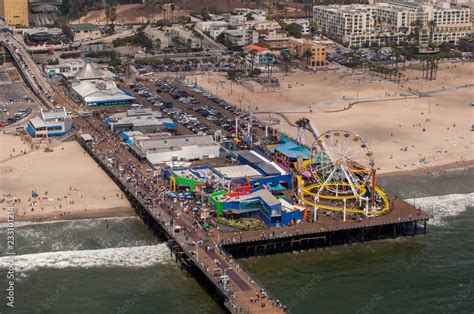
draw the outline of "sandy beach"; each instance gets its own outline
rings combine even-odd
[[[31,145],[25,141],[19,136],[7,134],[0,133],[0,162],[2,162],[12,158],[14,158],[28,152],[32,149]]]
[[[382,173],[403,171],[474,160],[474,134],[471,130],[471,126],[474,122],[474,107],[468,105],[474,100],[474,88],[471,84],[474,70],[474,63],[441,63],[437,80],[429,81],[421,80],[421,71],[410,69],[404,71],[405,78],[401,83],[388,81],[361,71],[344,70],[311,73],[305,72],[293,73],[287,76],[281,73],[275,74],[282,82],[280,91],[255,93],[238,84],[232,84],[221,74],[207,74],[196,77],[197,83],[214,94],[244,109],[254,111],[271,111],[284,113],[293,121],[303,117],[310,118],[320,133],[328,130],[345,129],[358,133],[367,141],[374,154],[377,170]],[[283,123],[278,127],[296,138],[297,130]],[[307,135],[307,143],[312,143],[313,139]],[[260,114],[264,121],[269,115]],[[424,93],[426,97],[419,97],[419,93]],[[363,102],[352,105],[357,100]]]
[[[18,139],[10,135],[1,135],[0,140],[2,151],[1,157],[7,156],[6,160],[0,161],[0,198],[2,202],[0,206],[0,223],[7,220],[8,207],[13,206],[15,210],[15,221],[42,221],[107,217],[128,216],[135,214],[125,196],[115,184],[98,166],[75,141],[51,144],[47,152],[43,147],[36,149],[31,150],[9,159],[9,154],[13,146],[20,150]]]

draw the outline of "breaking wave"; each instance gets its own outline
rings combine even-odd
[[[474,206],[474,193],[467,194],[454,194],[439,196],[423,197],[425,198],[407,199],[406,201],[413,205],[420,208],[431,216],[429,223],[433,225],[444,225],[444,218],[456,216],[465,211],[468,206]]]
[[[12,263],[12,257],[14,262],[15,271],[20,272],[25,272],[48,268],[58,269],[71,268],[87,268],[110,267],[147,267],[159,264],[165,264],[171,261],[170,252],[165,243],[156,245],[132,247],[111,248],[94,250],[68,251],[51,252],[0,257],[0,268],[8,268]]]

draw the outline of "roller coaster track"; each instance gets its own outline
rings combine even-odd
[[[306,130],[310,132],[313,136],[315,140],[319,137],[320,134],[316,127],[314,127],[314,126],[310,120],[308,120],[308,124],[303,125],[299,126],[299,125],[291,121],[284,113],[267,111],[256,111],[258,112],[253,112],[253,114],[274,114],[280,116],[289,126],[297,128],[302,127]]]

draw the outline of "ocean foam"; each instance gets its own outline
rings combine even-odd
[[[35,271],[40,269],[49,268],[59,269],[68,268],[86,268],[109,267],[147,267],[159,264],[165,264],[171,261],[170,252],[165,243],[156,245],[133,247],[129,247],[111,248],[95,250],[67,251],[50,252],[42,253],[0,257],[0,268],[8,268],[11,264],[11,258],[13,258],[16,272],[22,272]]]
[[[474,193],[467,194],[453,194],[440,196],[436,196],[412,199],[405,200],[426,212],[430,215],[430,219],[429,223],[433,225],[441,225],[445,224],[444,218],[455,216],[466,210],[468,206],[474,206]]]

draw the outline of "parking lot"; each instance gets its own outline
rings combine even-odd
[[[342,50],[341,48],[337,48],[334,52],[330,52],[327,57],[328,61],[335,62],[348,67],[352,67],[358,64],[366,62],[387,63],[391,62],[395,59],[391,50],[392,49],[380,49],[376,51],[371,50],[366,48],[365,49],[361,48],[356,50]]]
[[[0,124],[3,125],[14,123],[30,114],[33,109],[38,107],[28,88],[22,83],[16,82],[12,82],[7,72],[0,69]]]
[[[7,72],[1,69],[0,70],[0,86],[4,86],[12,84],[12,81]]]
[[[177,131],[180,134],[190,134],[188,133],[213,135],[218,130],[222,131],[222,135],[228,138],[233,138],[235,131],[235,118],[239,115],[239,128],[246,130],[250,115],[227,103],[221,99],[203,91],[201,88],[192,84],[184,85],[183,83],[175,82],[171,83],[159,80],[150,80],[146,82],[129,83],[126,88],[137,96],[137,100],[147,107],[154,107],[161,110],[164,114],[171,118],[179,127]],[[253,132],[264,134],[264,126],[263,124],[257,128],[253,128]]]

